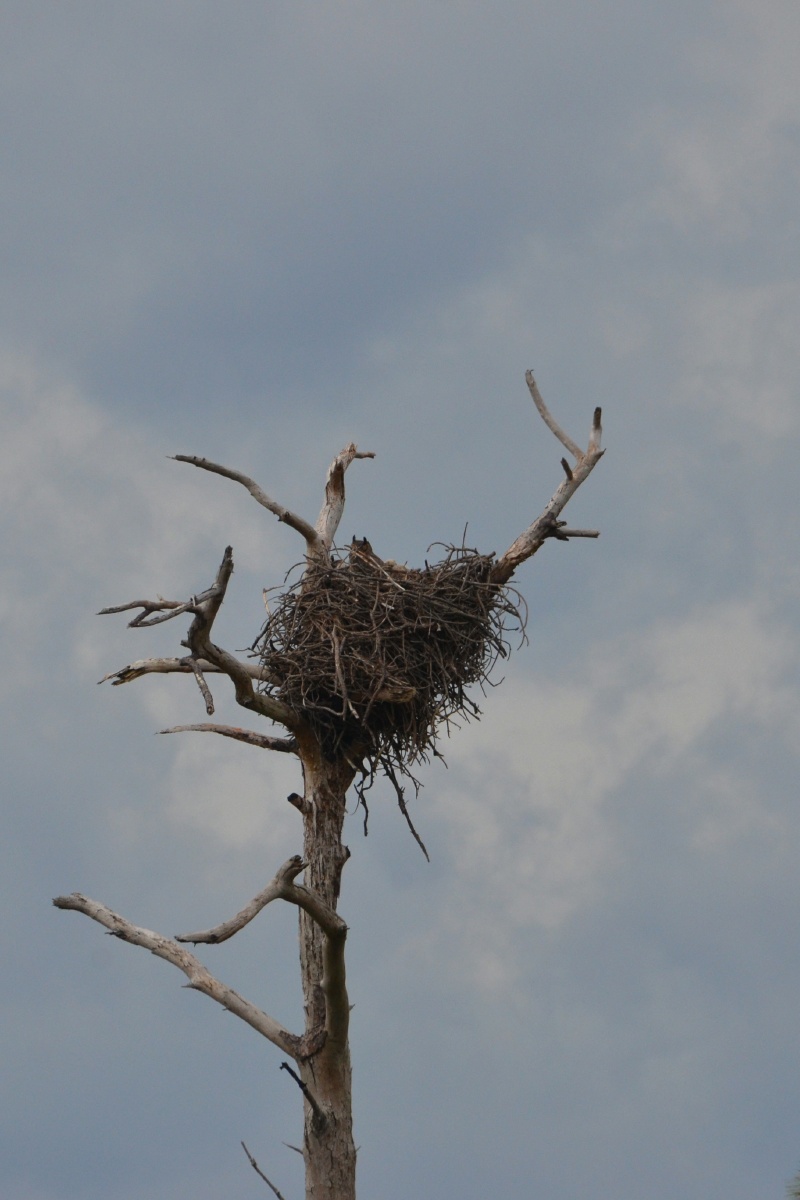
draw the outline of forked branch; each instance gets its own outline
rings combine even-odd
[[[228,583],[233,572],[232,547],[226,549],[212,587],[185,602],[140,600],[101,610],[101,615],[139,608],[141,612],[128,623],[133,627],[145,627],[187,612],[194,614],[184,645],[190,653],[181,659],[144,660],[130,665],[104,678],[112,678],[115,684],[124,683],[151,672],[191,671],[195,676],[204,698],[208,715],[214,713],[214,704],[204,676],[208,669],[227,675],[234,684],[236,699],[241,706],[282,724],[292,732],[296,732],[301,723],[298,717],[285,705],[275,698],[256,691],[253,683],[263,677],[263,668],[245,663],[212,642],[210,635],[215,618],[224,599]]]
[[[594,530],[570,529],[565,522],[558,519],[565,506],[605,453],[600,446],[602,432],[600,407],[595,408],[588,447],[585,452],[564,432],[549,412],[542,398],[532,372],[527,371],[526,381],[535,404],[546,425],[577,461],[572,467],[565,458],[561,460],[566,476],[539,517],[520,535],[497,561],[492,571],[492,580],[500,585],[506,583],[520,564],[534,554],[548,538],[567,540],[574,537],[596,538],[600,534]]]
[[[185,462],[207,471],[218,474],[239,483],[247,489],[257,502],[277,516],[279,520],[301,534],[305,540],[309,559],[327,562],[334,537],[342,516],[345,499],[344,474],[353,459],[373,458],[374,454],[370,452],[359,452],[354,443],[349,443],[336,457],[331,464],[327,477],[324,502],[315,527],[311,526],[306,520],[274,500],[252,479],[242,473],[197,456],[178,455],[172,456],[176,461]],[[156,619],[166,620],[167,616]]]
[[[323,932],[323,977],[320,983],[326,1004],[325,1031],[327,1035],[326,1044],[335,1050],[345,1046],[349,1021],[349,1003],[346,985],[344,948],[347,934],[347,925],[341,917],[312,891],[295,883],[295,879],[308,865],[300,856],[294,856],[283,864],[269,884],[238,913],[227,921],[209,930],[176,936],[176,942],[206,943],[217,944],[231,937],[256,917],[261,910],[277,898],[293,904],[305,911]]]
[[[299,721],[295,714],[279,701],[255,690],[251,674],[236,657],[213,643],[210,637],[213,622],[222,603],[233,568],[232,548],[228,546],[225,551],[215,582],[210,591],[208,597],[198,609],[188,632],[186,643],[194,660],[206,659],[219,667],[233,682],[237,701],[241,706],[274,720],[278,720],[293,732],[298,727]]]
[[[169,601],[160,598],[156,601],[142,600],[135,600],[122,605],[109,607],[99,610],[98,615],[107,615],[116,614],[138,608],[143,610],[128,623],[128,627],[147,627],[168,621],[186,612],[196,612],[195,606],[200,598],[191,597],[187,602]]]
[[[349,1021],[349,1003],[345,982],[344,948],[348,928],[343,919],[314,893],[293,881],[308,865],[296,854],[282,865],[268,886],[234,917],[211,930],[171,938],[135,925],[103,904],[77,893],[55,898],[52,904],[61,909],[81,912],[105,927],[111,934],[131,944],[140,946],[175,966],[187,976],[190,987],[208,996],[255,1029],[285,1053],[300,1062],[329,1042],[333,1053],[345,1046]],[[285,1029],[281,1024],[214,977],[200,961],[181,942],[216,944],[226,940],[245,926],[271,901],[280,898],[304,910],[324,932],[323,977],[320,984],[326,1003],[325,1027],[302,1038]]]
[[[195,956],[175,941],[153,931],[138,927],[103,904],[77,893],[55,898],[52,904],[61,909],[81,912],[105,927],[111,934],[131,944],[140,946],[175,966],[188,977],[189,987],[206,995],[237,1016],[289,1056],[298,1059],[303,1055],[304,1041],[284,1028],[280,1023],[213,976]]]

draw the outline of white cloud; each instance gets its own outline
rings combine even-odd
[[[759,835],[777,855],[787,830],[779,807],[742,772],[742,762],[728,767],[709,743],[714,736],[736,740],[739,731],[767,730],[781,741],[788,756],[797,755],[800,689],[796,683],[800,638],[775,620],[769,603],[761,598],[712,606],[601,648],[583,664],[579,678],[564,681],[524,679],[508,682],[490,696],[482,722],[452,744],[450,785],[438,786],[432,799],[435,818],[443,824],[456,880],[436,924],[409,952],[428,952],[468,975],[477,988],[507,992],[513,985],[530,929],[555,931],[602,896],[614,882],[628,851],[616,801],[627,785],[643,780],[648,804],[672,806],[690,788],[692,804],[685,831],[686,851],[713,852]]]
[[[93,614],[102,606],[129,601],[142,595],[183,597],[211,582],[226,543],[234,544],[237,565],[245,575],[258,573],[252,583],[254,621],[261,618],[260,584],[283,573],[282,540],[273,522],[242,490],[183,465],[165,462],[165,450],[132,427],[117,423],[73,387],[40,374],[31,363],[7,357],[0,361],[0,403],[5,432],[0,447],[0,499],[3,503],[6,568],[0,584],[0,617],[5,645],[7,686],[32,687],[53,670],[53,656],[44,648],[58,641],[59,652],[69,648],[72,666],[83,680],[96,678],[125,660],[158,652],[159,639],[174,649],[181,638],[174,626],[133,636],[124,631],[124,618],[97,620]]]
[[[195,832],[224,848],[244,849],[265,848],[270,869],[276,869],[285,858],[299,849],[300,828],[297,811],[287,803],[286,796],[301,785],[299,766],[295,757],[244,746],[215,734],[187,733],[172,735],[180,740],[166,785],[166,810],[169,820],[182,829]]]

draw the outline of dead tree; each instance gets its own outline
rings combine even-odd
[[[284,862],[268,885],[236,915],[212,929],[171,938],[136,926],[104,905],[77,893],[55,899],[56,907],[83,912],[121,939],[145,948],[179,968],[194,987],[248,1023],[295,1064],[283,1063],[302,1091],[305,1115],[303,1146],[307,1200],[354,1200],[356,1157],[352,1131],[348,1001],[344,951],[348,927],[337,911],[342,870],[350,852],[341,840],[347,793],[352,786],[367,815],[367,793],[376,776],[388,777],[403,815],[427,857],[404,800],[415,767],[437,753],[437,741],[454,719],[480,716],[468,689],[485,682],[497,658],[509,653],[508,633],[525,630],[521,598],[508,584],[515,570],[548,540],[598,536],[596,531],[569,529],[559,514],[601,457],[600,409],[596,409],[586,452],[560,429],[545,406],[531,372],[525,377],[538,412],[575,461],[561,460],[565,476],[541,515],[498,557],[461,547],[443,547],[439,562],[417,569],[382,560],[364,540],[339,551],[334,542],[345,504],[345,472],[354,459],[374,457],[350,444],[330,464],[322,508],[315,526],[276,502],[247,476],[202,458],[180,455],[176,459],[236,481],[305,541],[304,567],[298,578],[271,600],[267,621],[244,660],[213,642],[213,627],[233,570],[232,549],[226,549],[212,586],[185,601],[137,600],[102,612],[138,611],[129,624],[140,629],[187,614],[192,618],[181,656],[136,661],[105,677],[118,686],[154,672],[193,674],[210,717],[215,712],[209,678],[227,675],[240,706],[282,728],[282,736],[213,723],[186,725],[162,732],[208,731],[299,758],[304,790],[287,797],[303,821],[303,853]],[[186,943],[219,943],[236,934],[269,903],[279,899],[297,906],[305,1022],[303,1033],[292,1032],[218,979],[186,947]]]

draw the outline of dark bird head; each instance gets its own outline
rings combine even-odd
[[[366,557],[374,557],[374,553],[371,545],[367,538],[358,539],[353,536],[350,549],[351,554],[359,554]]]

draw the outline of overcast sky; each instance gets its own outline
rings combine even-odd
[[[800,917],[798,464],[800,352],[800,11],[795,0],[524,0],[403,2],[5,0],[0,15],[2,118],[0,329],[2,552],[3,929],[0,1194],[7,1200],[240,1200],[267,1194],[240,1151],[242,1137],[288,1200],[302,1196],[300,1100],[272,1047],[205,999],[182,989],[178,972],[49,903],[52,896],[77,889],[166,934],[230,917],[300,845],[294,763],[220,738],[152,736],[164,726],[204,719],[192,681],[149,678],[116,690],[95,681],[134,658],[177,651],[178,625],[138,631],[96,610],[146,594],[182,599],[208,585],[229,541],[238,565],[216,632],[232,650],[249,645],[263,618],[261,587],[278,584],[303,547],[234,484],[169,460],[171,453],[200,453],[254,475],[275,497],[313,520],[330,458],[352,438],[377,458],[352,464],[342,538],[368,536],[380,555],[420,564],[436,539],[503,551],[560,483],[562,449],[537,417],[523,380],[529,366],[562,425],[584,443],[596,403],[603,406],[607,455],[568,509],[571,524],[601,528],[600,541],[547,545],[516,577],[530,607],[529,640],[485,701],[483,722],[463,728],[424,777],[412,814],[433,858],[426,864],[385,788],[374,791],[368,839],[353,815],[340,909],[347,922],[361,1197],[550,1200],[769,1200],[800,1167]],[[272,907],[232,943],[204,953],[211,970],[293,1028],[301,1025],[294,913]],[[220,720],[242,719],[218,685]]]

